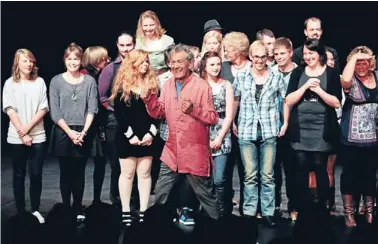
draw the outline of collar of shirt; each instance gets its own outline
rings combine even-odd
[[[117,55],[119,56],[115,59],[114,63],[118,63],[117,64],[122,62],[123,61],[123,57],[122,59],[121,55]]]

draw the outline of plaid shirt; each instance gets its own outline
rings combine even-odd
[[[260,121],[262,138],[264,140],[277,136],[279,132],[280,117],[279,114],[279,96],[285,98],[287,86],[285,84],[281,73],[274,71],[268,67],[268,71],[269,73],[267,79],[264,84],[261,93],[259,103],[256,103],[255,94],[256,96],[256,84],[249,70],[237,74],[233,84],[234,96],[240,100],[240,110],[238,120],[238,138],[247,141],[257,141],[257,126]]]

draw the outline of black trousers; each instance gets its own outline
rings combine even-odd
[[[197,198],[207,214],[210,218],[215,219],[219,219],[219,209],[215,193],[213,191],[213,186],[211,177],[207,177],[197,176],[189,174],[181,174],[177,172],[172,171],[165,163],[162,163],[160,171],[158,180],[156,186],[156,191],[155,204],[167,204],[170,195],[172,190],[177,182],[178,182],[180,177],[186,177],[191,186],[195,193]]]
[[[88,157],[58,157],[60,168],[60,187],[63,203],[63,204],[67,206],[71,206],[71,193],[73,197],[73,203],[72,207],[77,213],[81,210],[85,184],[85,172],[86,164],[88,160]]]
[[[187,207],[194,210],[198,210],[199,208],[199,203],[196,197],[196,195],[189,182],[187,178],[185,177],[179,177],[179,179],[174,186],[169,197],[169,204],[172,208],[176,209],[177,208]],[[153,169],[155,166],[154,175],[154,176],[156,176],[151,178],[156,179],[154,186],[156,185],[162,164],[165,164],[160,160],[160,156],[159,157],[159,163],[158,163],[154,161],[153,164],[154,162]],[[164,147],[165,143],[165,141],[163,141],[160,137],[162,147],[161,148],[160,155]],[[160,169],[156,170],[156,168],[158,165]]]
[[[295,152],[297,166],[296,179],[296,203],[299,211],[305,208],[308,203],[310,199],[309,195],[309,172],[313,169],[316,175],[317,187],[319,198],[319,203],[325,206],[328,195],[329,185],[329,180],[327,170],[327,162],[329,153],[325,152],[296,151]]]
[[[25,182],[27,163],[28,167],[30,182],[30,188],[31,212],[39,211],[40,202],[42,187],[42,173],[44,158],[45,147],[45,143],[36,143],[29,147],[23,144],[12,144],[12,155],[13,177],[13,191],[17,210],[19,214],[25,211]],[[28,159],[30,160],[28,165]]]
[[[117,155],[116,144],[115,137],[116,139],[117,128],[116,126],[106,127],[106,145],[107,153],[109,158],[111,170],[110,189],[110,200],[115,204],[121,204],[119,194],[119,188],[118,183],[120,175],[120,163],[119,159]],[[139,194],[137,184],[137,177],[134,177],[133,186],[131,197],[130,205],[132,210],[139,210]],[[96,173],[94,176],[95,177]]]
[[[376,174],[378,166],[378,147],[368,148],[348,146],[342,146],[337,159],[343,167],[342,173],[340,177],[341,190],[342,194],[347,194],[356,196],[360,196],[361,194],[365,196],[375,196],[376,192]]]
[[[295,169],[296,167],[295,162],[295,158],[293,154],[293,151],[290,145],[290,141],[285,136],[278,139],[277,146],[276,162],[274,167],[275,173],[275,199],[276,207],[280,207],[282,201],[282,197],[281,192],[283,182],[282,167],[283,167],[285,175],[285,181],[286,195],[288,199],[288,204],[287,208],[289,213],[296,209],[295,204],[295,193],[296,189],[295,182]]]
[[[106,164],[106,157],[102,156],[97,156],[93,157],[94,164],[93,183],[93,202],[99,202],[101,199],[101,193],[105,176]]]
[[[238,172],[240,188],[240,193],[244,192],[244,169],[241,162],[240,150],[238,141],[238,137],[236,137],[232,132],[231,136],[232,144],[232,149],[227,164],[227,171],[228,187],[230,190],[231,194],[229,194],[229,198],[231,198],[227,200],[226,207],[227,205],[226,213],[231,215],[233,211],[233,207],[232,200],[233,199],[235,194],[235,190],[233,188],[233,175],[235,167],[236,165]],[[239,207],[239,213],[243,216],[243,212],[242,208],[244,199],[243,200],[244,195],[245,194],[240,194]]]

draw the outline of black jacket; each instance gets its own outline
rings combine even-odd
[[[340,130],[335,109],[331,107],[325,103],[321,99],[321,102],[325,105],[326,109],[326,115],[324,118],[324,122],[323,139],[333,145],[337,144],[339,141]],[[327,85],[326,92],[331,95],[336,96],[339,101],[342,99],[340,78],[338,73],[336,69],[327,66],[326,70],[327,80]],[[303,100],[302,98],[297,104],[293,105],[291,112],[288,129],[288,133],[290,141],[294,142],[298,142],[300,139],[300,132],[299,123],[298,106]],[[298,66],[291,74],[286,96],[291,93],[297,90],[298,88],[300,78],[305,71],[304,67]]]

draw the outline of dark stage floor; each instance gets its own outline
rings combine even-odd
[[[47,158],[45,162],[43,173],[43,186],[40,211],[44,216],[56,202],[61,202],[61,197],[59,187],[59,168],[57,160],[53,158]],[[1,166],[1,213],[2,223],[12,216],[16,214],[15,204],[13,199],[12,182],[12,167],[9,159],[2,159]],[[287,220],[288,215],[286,209],[287,200],[284,185],[282,191],[283,201],[281,206],[284,212],[283,219],[280,221],[275,229],[270,229],[265,227],[260,223],[258,227],[258,244],[268,244],[273,238],[288,236],[292,236],[292,228]],[[339,181],[341,170],[340,166],[336,166],[336,171],[336,201],[338,214],[330,224],[337,238],[337,243],[347,243],[349,232],[345,229],[342,213],[342,204],[339,189]],[[87,164],[86,173],[86,184],[83,204],[87,206],[91,204],[93,189],[92,175],[94,166],[92,160]],[[109,194],[110,166],[107,165],[106,177],[102,193],[102,201],[110,203]],[[239,185],[239,178],[235,168],[233,180],[235,188],[235,197],[238,201],[240,192]],[[187,227],[180,224],[180,228],[190,233],[193,227]],[[238,206],[234,207],[234,216],[239,216]],[[28,178],[26,182],[27,196],[28,200],[28,189],[29,182]],[[150,205],[154,200],[154,194],[150,199]],[[27,199],[27,208],[31,205]],[[362,244],[367,243],[366,240],[358,243]],[[361,236],[365,235],[362,230]]]

